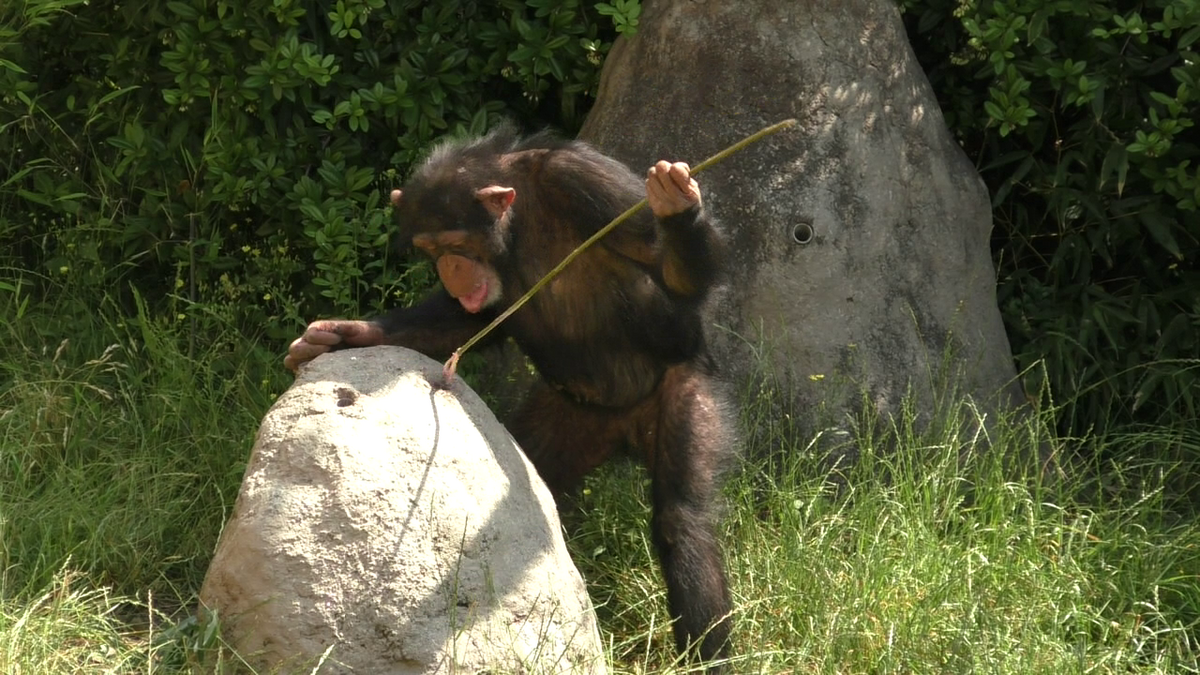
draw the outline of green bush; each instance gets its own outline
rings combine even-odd
[[[70,0],[21,0],[0,5],[0,252],[0,262],[41,275],[32,290],[52,288],[42,281],[103,290],[137,287],[154,309],[186,322],[214,311],[264,329],[274,340],[292,336],[305,319],[331,314],[352,315],[397,302],[428,284],[428,269],[397,264],[387,244],[391,230],[383,196],[432,142],[445,135],[481,132],[503,115],[534,124],[578,125],[598,82],[599,64],[619,30],[630,30],[641,7],[634,1],[610,5],[584,0],[437,0],[269,0],[178,0],[112,4]]]
[[[1063,403],[1062,427],[1073,432],[1118,422],[1197,418],[1200,411],[1200,141],[1194,123],[1200,116],[1200,1],[1160,0],[1118,4],[1097,0],[903,0],[911,39],[938,95],[949,125],[980,168],[992,192],[996,227],[994,240],[1000,275],[999,298],[1016,355],[1022,367],[1043,363],[1057,403]]]
[[[432,280],[427,266],[403,264],[386,244],[392,231],[382,197],[433,142],[442,136],[482,131],[504,115],[534,126],[577,127],[596,90],[601,62],[616,35],[636,30],[641,12],[638,0],[345,0],[155,1],[114,5],[73,0],[17,0],[0,6],[0,265],[29,271],[19,282],[35,298],[65,287],[72,298],[143,294],[152,313],[182,324],[193,337],[210,317],[264,330],[281,343],[313,316],[356,315],[410,299]],[[953,129],[979,166],[994,195],[1000,300],[1019,363],[1039,383],[1043,364],[1066,430],[1198,414],[1200,359],[1200,146],[1197,142],[1200,12],[1198,0],[1154,0],[1121,10],[1097,0],[904,0],[911,35]],[[65,312],[61,331],[70,333],[73,312]]]

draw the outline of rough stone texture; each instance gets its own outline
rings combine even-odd
[[[579,136],[637,168],[663,157],[696,162],[766,125],[795,116],[800,125],[748,149],[701,176],[706,201],[733,237],[731,297],[719,298],[714,350],[737,380],[759,368],[747,347],[765,345],[773,371],[790,375],[798,411],[824,402],[835,411],[858,408],[864,388],[880,411],[891,412],[909,387],[926,408],[952,375],[962,375],[962,389],[981,401],[1011,402],[1016,392],[1011,352],[996,304],[994,271],[989,250],[991,211],[985,185],[947,130],[933,93],[909,46],[897,9],[890,0],[818,2],[811,0],[646,0],[639,30],[632,39],[620,39],[605,63],[598,100]],[[792,238],[810,225],[813,240],[801,245]]]
[[[531,465],[480,399],[459,379],[448,390],[431,388],[430,380],[441,377],[441,365],[413,352],[392,346],[334,352],[311,362],[263,420],[231,520],[224,530],[200,594],[203,606],[217,609],[226,638],[256,667],[306,673],[324,656],[319,673],[605,673],[606,667],[594,613],[580,576],[565,548],[553,499]]]

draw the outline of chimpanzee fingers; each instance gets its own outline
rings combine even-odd
[[[285,357],[284,362],[285,367],[295,372],[301,364],[305,363],[330,350],[330,346],[325,344],[315,344],[307,341],[305,337],[301,337],[296,339],[289,347],[288,353]]]
[[[651,168],[646,180],[647,199],[652,207],[657,203],[662,202],[666,197],[657,175],[653,174],[655,169]]]
[[[667,173],[676,186],[681,190],[687,190],[691,177],[689,165],[683,162],[676,162],[669,165]]]
[[[351,322],[326,321],[318,321],[310,324],[300,339],[308,343],[316,345],[332,346],[341,343],[348,334],[343,325]]]
[[[332,329],[348,346],[357,347],[376,346],[384,343],[384,338],[382,330],[377,323],[355,320],[357,321],[336,321]]]
[[[311,322],[303,335],[292,342],[285,357],[284,364],[289,370],[295,371],[302,364],[328,351],[340,344],[352,347],[362,347],[382,344],[384,340],[382,329],[378,324],[366,321],[328,320]]]
[[[660,172],[657,171],[657,167],[653,166],[648,169],[645,183],[647,195],[647,201],[652,211],[659,216],[660,206],[666,201],[666,196],[663,190],[660,180]]]
[[[698,184],[691,176],[690,166],[683,162],[677,162],[669,166],[669,176],[672,182],[672,188],[678,190],[682,197],[690,208],[692,204],[700,203],[700,192]]]
[[[658,218],[662,218],[684,212],[701,201],[698,184],[690,176],[690,168],[686,163],[680,162],[672,164],[665,161],[660,161],[648,170],[646,183],[647,189],[647,199],[652,210]]]
[[[659,161],[648,173],[648,180],[652,178],[658,182],[666,195],[678,195],[689,204],[699,202],[699,186],[691,176],[690,166],[684,162],[669,163],[665,161]]]
[[[648,186],[652,183],[659,186],[665,190],[671,188],[673,180],[670,175],[672,169],[671,164],[662,159],[647,170],[647,182]]]
[[[291,343],[284,361],[285,367],[295,372],[299,366],[330,350],[332,346],[338,344],[343,341],[343,337],[338,333],[339,321],[318,321],[310,324],[303,335]]]
[[[674,193],[678,192],[671,175],[671,166],[668,162],[660,160],[657,164],[648,169],[646,182],[648,194],[653,194],[657,197],[663,199],[670,199]]]
[[[655,176],[646,180],[648,206],[657,218],[664,218],[686,209],[677,202],[678,192],[674,190],[674,194],[667,192]]]

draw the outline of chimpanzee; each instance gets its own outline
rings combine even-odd
[[[474,141],[447,143],[436,150],[404,188],[391,194],[402,237],[434,260],[443,288],[415,307],[393,310],[371,321],[316,320],[290,347],[284,364],[291,369],[331,349],[395,343],[443,360],[524,293],[580,243],[646,195],[652,213],[642,211],[589,248],[500,327],[497,337],[511,337],[535,365],[542,379],[522,405],[509,429],[557,498],[575,488],[585,474],[624,446],[640,452],[652,477],[652,536],[663,568],[678,649],[711,660],[728,654],[730,599],[713,522],[721,465],[730,452],[728,406],[704,340],[702,304],[721,272],[725,242],[702,207],[700,190],[687,164],[661,161],[649,169],[644,183],[624,165],[585,144],[542,133],[522,140],[509,126]]]

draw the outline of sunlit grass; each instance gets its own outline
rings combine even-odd
[[[122,600],[102,589],[98,589],[74,574],[64,573],[54,580],[42,594],[0,599],[0,672],[16,675],[22,674],[82,672],[102,672],[123,673],[144,672],[146,661],[144,652],[136,646],[140,641],[115,613]]]
[[[1037,420],[1016,418],[990,425],[986,444],[979,424],[940,424],[927,435],[904,424],[859,446],[860,463],[837,481],[827,480],[811,444],[789,449],[769,462],[751,462],[729,487],[726,551],[737,611],[737,672],[864,673],[984,672],[993,673],[1176,673],[1197,671],[1196,627],[1200,616],[1200,534],[1191,518],[1166,510],[1163,487],[1197,470],[1177,462],[1105,463],[1100,486],[1086,467],[1068,479],[1046,471],[1025,451]],[[615,635],[621,670],[658,673],[674,660],[663,593],[648,542],[644,478],[630,466],[606,472],[591,483],[585,506],[592,509],[571,544],[601,610],[602,624]],[[1141,444],[1196,444],[1195,431],[1145,431]],[[977,413],[970,405],[942,412],[969,417]],[[1121,447],[1088,449],[1110,457]],[[1043,437],[1059,453],[1066,449]]]
[[[933,423],[849,421],[837,443],[855,442],[859,463],[831,480],[816,449],[831,447],[826,438],[804,438],[776,415],[771,390],[746,400],[747,460],[729,481],[723,535],[736,609],[734,673],[1174,673],[1198,671],[1196,635],[1200,611],[1200,542],[1189,492],[1199,470],[1200,432],[1192,425],[1131,430],[1101,438],[1055,440],[1037,418],[988,419],[965,402],[943,402]],[[66,344],[53,328],[60,313],[0,314],[0,336],[9,346],[0,375],[0,673],[187,672],[197,663],[235,663],[209,624],[195,622],[192,612],[206,566],[237,489],[253,434],[273,395],[288,383],[274,353],[229,330],[191,356],[170,323],[104,306],[72,319],[74,334]],[[602,630],[621,673],[678,673],[660,576],[649,539],[645,474],[636,466],[617,463],[590,479],[579,512],[568,516],[571,549],[598,607]],[[1041,458],[1101,458],[1044,465]]]

